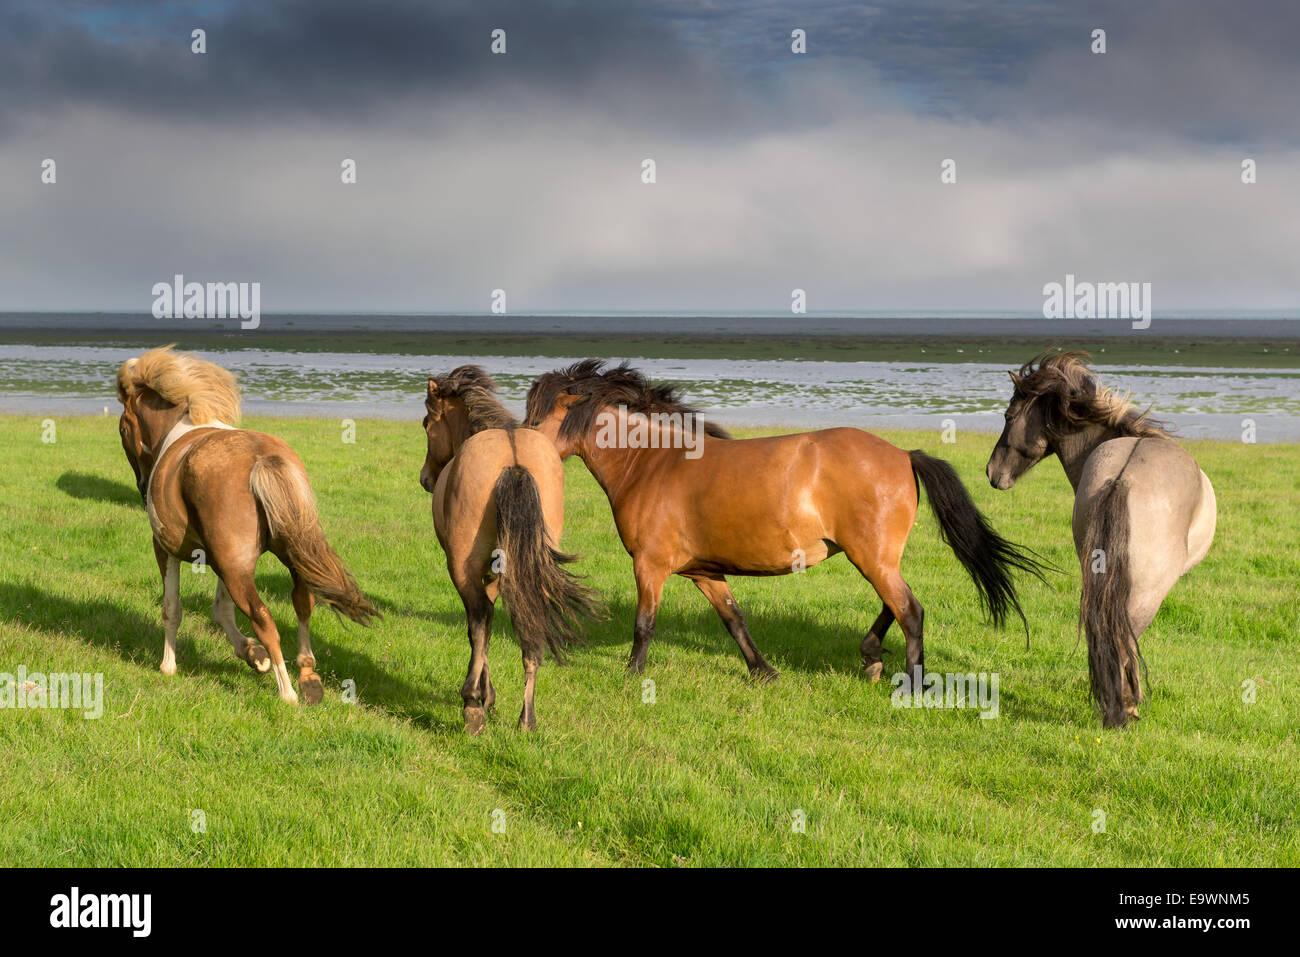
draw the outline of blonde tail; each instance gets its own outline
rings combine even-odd
[[[360,591],[352,575],[326,540],[320,525],[313,493],[302,470],[296,464],[276,454],[257,459],[250,473],[250,489],[263,508],[272,537],[282,541],[290,566],[316,597],[359,624],[368,625],[372,617],[382,617]]]

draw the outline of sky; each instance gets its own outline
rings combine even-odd
[[[716,0],[448,0],[233,0],[193,3],[0,0],[0,310],[150,310],[158,281],[260,282],[263,312],[486,312],[499,288],[510,312],[785,312],[800,288],[811,312],[1040,310],[1050,282],[1151,282],[1153,311],[1300,309],[1300,4],[1253,0],[800,2],[786,4]],[[506,54],[492,53],[492,30],[505,30]],[[806,54],[791,52],[793,30],[806,31]],[[205,30],[206,53],[192,53],[192,30]],[[1257,182],[1241,182],[1245,159],[1255,161]],[[356,161],[356,183],[341,182],[346,159]],[[1105,30],[1106,53],[1092,53],[1095,29]],[[55,160],[55,183],[42,182],[43,160]],[[643,183],[643,160],[655,161],[655,183]],[[953,160],[956,182],[941,182],[944,161]]]

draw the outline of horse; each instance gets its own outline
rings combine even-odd
[[[952,465],[919,451],[907,452],[868,432],[849,427],[737,441],[716,424],[702,422],[670,384],[655,384],[626,363],[607,370],[603,360],[588,359],[536,379],[527,396],[527,423],[553,441],[561,458],[578,454],[607,495],[622,543],[633,560],[638,602],[629,669],[643,671],[665,580],[673,573],[690,580],[711,604],[738,645],[753,680],[768,681],[778,676],[753,643],[745,617],[730,589],[726,575],[773,576],[800,571],[842,551],[877,592],[883,607],[859,646],[863,665],[872,683],[883,674],[882,642],[890,625],[898,620],[907,644],[904,686],[919,689],[924,674],[923,609],[901,574],[901,557],[919,505],[918,481],[926,489],[943,537],[975,584],[984,611],[1001,627],[1012,609],[1024,620],[1012,577],[1013,569],[1042,576],[1042,566],[1026,551],[998,535],[973,502]]]
[[[576,559],[557,550],[563,523],[564,468],[551,442],[536,432],[522,428],[495,397],[496,384],[480,366],[467,365],[428,380],[422,424],[426,435],[426,458],[419,477],[421,486],[431,494],[435,531],[445,554],[448,572],[466,611],[471,656],[462,692],[465,731],[480,734],[497,697],[490,679],[487,657],[494,607],[498,595],[503,595],[521,648],[525,675],[524,696],[517,727],[528,732],[536,728],[534,695],[536,677],[546,646],[562,661],[565,646],[575,638],[579,617],[599,618],[601,611],[597,597],[562,566]]]
[[[1165,427],[1109,389],[1102,388],[1086,363],[1091,357],[1082,351],[1042,354],[1010,373],[1014,391],[1005,414],[1005,425],[985,470],[994,488],[1009,490],[1021,475],[1050,454],[1056,454],[1075,493],[1072,522],[1073,537],[1082,572],[1080,626],[1087,638],[1091,692],[1101,711],[1104,726],[1121,726],[1140,717],[1137,706],[1145,700],[1137,664],[1141,659],[1138,642],[1176,581],[1202,561],[1210,549],[1216,525],[1216,498],[1212,484],[1193,457],[1174,441]]]
[[[155,556],[164,584],[163,613],[165,644],[160,670],[168,676],[176,673],[175,641],[182,614],[179,592],[179,563],[200,556],[219,578],[212,612],[240,658],[257,673],[274,672],[280,699],[291,704],[298,700],[285,667],[279,632],[254,583],[258,557],[269,550],[290,570],[293,602],[298,621],[299,686],[306,704],[320,703],[324,694],[310,642],[309,622],[316,598],[364,626],[380,615],[359,590],[353,576],[326,541],[303,463],[283,439],[237,427],[242,403],[235,377],[226,369],[169,346],[152,349],[123,363],[116,374],[117,395],[124,408],[119,420],[120,439],[148,513]],[[258,642],[240,632],[234,617],[235,606],[248,617]]]

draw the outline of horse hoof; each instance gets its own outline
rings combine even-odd
[[[250,668],[257,673],[264,674],[270,670],[270,659],[268,654],[264,648],[259,645],[254,645],[249,648],[245,659]]]
[[[323,700],[323,685],[319,677],[314,675],[300,679],[300,694],[302,702],[307,705],[317,705]]]
[[[750,676],[753,681],[762,684],[770,683],[779,679],[779,672],[768,665],[765,664],[750,670]]]
[[[883,674],[883,663],[878,661],[866,665],[865,669],[867,678],[874,684],[879,682]]]
[[[518,728],[520,731],[527,732],[535,731],[536,725],[535,716],[531,718],[527,718],[522,712],[518,721]]]
[[[484,730],[486,723],[486,716],[483,708],[470,708],[466,707],[463,712],[465,723],[464,729],[466,734],[473,735],[478,735]]]

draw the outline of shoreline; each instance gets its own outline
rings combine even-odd
[[[371,316],[263,315],[258,329],[242,331],[237,320],[164,320],[120,314],[60,314],[0,313],[0,345],[89,346],[134,349],[172,342],[190,350],[267,350],[309,353],[346,352],[405,355],[592,356],[653,359],[705,358],[952,363],[983,361],[1016,367],[1044,350],[1078,347],[1110,365],[1214,366],[1224,368],[1300,368],[1300,319],[1154,319],[1150,330],[1132,330],[1124,320],[1055,320],[1012,318],[782,316],[778,317],[683,316]]]

